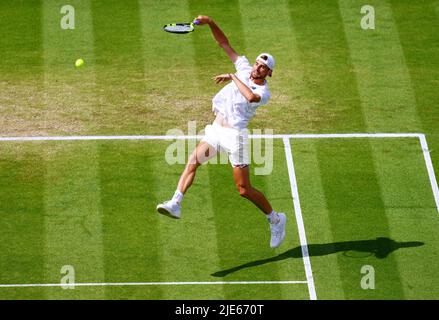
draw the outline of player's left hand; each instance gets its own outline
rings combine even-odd
[[[213,79],[217,85],[218,84],[228,81],[230,81],[232,79],[230,74],[222,74],[220,75],[219,75],[212,77],[212,81]]]

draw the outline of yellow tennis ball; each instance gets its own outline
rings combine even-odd
[[[84,60],[82,59],[77,59],[75,63],[76,68],[77,67],[81,67],[84,63]]]

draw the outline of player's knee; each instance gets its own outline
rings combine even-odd
[[[243,197],[247,198],[249,195],[251,187],[242,185],[238,185],[238,187],[237,185],[238,191],[241,197]]]
[[[191,171],[195,171],[198,167],[199,166],[201,165],[197,158],[198,157],[194,154],[190,156],[188,161],[187,166]]]
[[[186,167],[186,170],[191,173],[195,173],[195,172],[197,169],[199,165],[200,164],[195,163],[195,164],[188,163]]]

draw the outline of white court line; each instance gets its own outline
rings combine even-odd
[[[317,300],[311,265],[309,255],[307,242],[303,219],[301,209],[299,197],[296,177],[294,167],[292,152],[290,142],[288,138],[283,139],[288,168],[289,178],[290,182],[295,214],[298,228],[302,252],[303,260],[304,265],[307,279],[310,298],[312,300]]]
[[[59,283],[45,284],[0,284],[0,288],[30,287],[66,287],[73,286],[71,287],[107,286],[155,286],[178,285],[240,285],[244,284],[249,285],[284,284],[306,284],[308,281],[206,281],[204,282],[136,282],[114,283],[79,283],[63,284]]]
[[[421,134],[420,137],[419,137],[423,153],[425,162],[427,169],[432,189],[434,197],[436,204],[437,210],[439,213],[439,193],[438,186],[434,171],[432,162],[425,135]]]
[[[122,136],[33,136],[11,137],[0,137],[0,141],[61,141],[94,140],[174,140],[197,139],[202,139],[204,135],[124,135]],[[297,139],[318,138],[395,138],[420,137],[424,134],[416,133],[347,133],[343,134],[276,134],[272,135],[266,134],[252,134],[248,136],[251,138],[271,138],[276,139],[293,138]]]

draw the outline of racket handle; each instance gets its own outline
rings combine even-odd
[[[199,21],[195,19],[193,22],[193,24],[198,25],[201,23]]]

